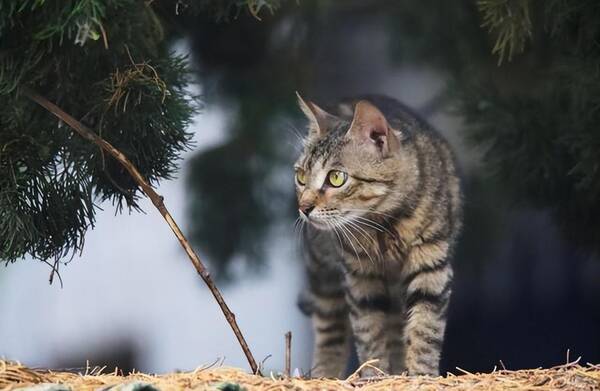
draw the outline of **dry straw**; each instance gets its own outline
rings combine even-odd
[[[105,389],[110,386],[132,382],[145,382],[162,391],[177,390],[193,390],[241,389],[266,391],[271,390],[351,390],[355,389],[376,391],[389,390],[437,390],[441,389],[462,390],[600,390],[600,366],[589,365],[584,367],[577,363],[573,363],[548,369],[537,369],[513,371],[500,370],[489,373],[471,373],[458,369],[459,375],[449,374],[445,377],[430,377],[384,376],[372,380],[362,379],[355,373],[345,380],[323,379],[307,379],[283,377],[263,377],[246,373],[238,369],[222,367],[218,368],[204,367],[191,372],[175,373],[163,375],[151,375],[140,373],[133,373],[123,377],[116,369],[113,373],[97,374],[98,370],[87,370],[83,373],[59,372],[44,370],[34,370],[15,362],[0,361],[0,390],[13,390],[42,383],[59,383],[70,387],[74,390],[94,390]]]

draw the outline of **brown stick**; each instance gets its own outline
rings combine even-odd
[[[260,370],[237,324],[234,313],[230,310],[212,279],[208,271],[185,237],[165,206],[163,197],[157,193],[152,188],[126,156],[88,128],[54,104],[30,89],[23,88],[24,95],[40,105],[53,114],[76,131],[81,136],[97,145],[111,155],[122,164],[152,202],[166,221],[183,247],[196,270],[208,287],[216,300],[233,331],[248,361],[253,372],[260,375]]]
[[[291,376],[291,345],[292,335],[291,331],[288,331],[285,335],[285,373],[288,378]]]

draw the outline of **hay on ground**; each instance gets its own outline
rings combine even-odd
[[[241,370],[223,367],[215,368],[199,368],[195,371],[160,375],[151,375],[136,372],[123,377],[119,372],[99,374],[97,370],[87,370],[82,373],[62,372],[31,369],[16,362],[0,361],[0,390],[13,390],[48,383],[62,384],[73,390],[106,390],[114,386],[137,382],[146,383],[161,391],[180,390],[269,390],[351,390],[378,391],[394,389],[411,390],[436,390],[440,389],[459,390],[503,390],[507,389],[550,390],[600,390],[600,366],[594,365],[582,366],[575,363],[548,369],[538,369],[511,371],[499,370],[490,373],[471,373],[461,370],[443,377],[430,377],[386,376],[373,379],[361,379],[356,373],[346,379],[309,379],[277,377],[262,377],[249,374]]]

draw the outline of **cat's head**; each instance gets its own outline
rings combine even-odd
[[[351,114],[345,119],[329,113],[310,101],[305,101],[298,95],[299,104],[309,121],[309,131],[304,143],[304,150],[295,164],[295,181],[300,217],[321,229],[332,229],[337,225],[355,221],[368,214],[383,215],[391,204],[385,200],[395,198],[396,181],[402,174],[402,136],[400,131],[392,128],[382,112],[370,102],[362,100],[355,105]]]

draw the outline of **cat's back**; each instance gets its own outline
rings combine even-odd
[[[336,106],[332,108],[335,114],[348,120],[352,120],[355,104],[361,100],[367,100],[377,107],[384,115],[393,128],[401,130],[407,137],[411,138],[423,133],[430,133],[434,138],[437,134],[427,123],[424,119],[420,117],[417,113],[406,105],[395,99],[386,95],[378,94],[363,94],[355,96],[341,99]]]
[[[418,150],[421,161],[426,165],[436,165],[440,163],[451,169],[451,175],[458,175],[459,171],[454,153],[452,148],[445,138],[415,111],[398,100],[382,94],[363,94],[342,99],[334,106],[328,106],[333,113],[349,121],[353,119],[354,108],[359,100],[367,100],[377,107],[385,116],[391,127],[401,132],[403,142]]]

